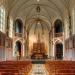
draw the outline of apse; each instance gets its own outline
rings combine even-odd
[[[27,30],[30,30],[29,31],[29,54],[32,54],[30,53],[33,47],[34,42],[35,43],[38,43],[38,38],[40,43],[41,42],[45,44],[45,46],[47,53],[49,53],[49,24],[45,21],[39,18],[33,18],[35,19],[31,19],[28,23],[27,26]],[[28,28],[29,28],[30,29],[28,29]],[[46,37],[45,38],[45,36],[46,36]],[[48,54],[48,55],[49,55],[50,54]]]

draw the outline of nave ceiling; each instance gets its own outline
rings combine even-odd
[[[33,19],[33,18],[36,19],[38,18],[46,21],[49,25],[50,28],[53,23],[56,17],[57,18],[61,19],[65,18],[63,17],[67,11],[67,14],[68,12],[69,14],[72,6],[72,5],[75,1],[73,0],[7,0],[8,2],[8,6],[9,14],[13,16],[14,18],[19,17],[20,17],[24,18],[25,22],[30,19]],[[34,22],[33,20],[31,21]]]

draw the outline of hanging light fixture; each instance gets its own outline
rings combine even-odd
[[[38,3],[40,0],[37,0]]]
[[[37,5],[36,10],[39,14],[40,13],[41,9],[39,5]]]

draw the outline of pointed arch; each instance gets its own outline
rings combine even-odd
[[[23,29],[23,23],[21,19],[16,19],[15,24],[15,35],[21,35],[22,37]]]

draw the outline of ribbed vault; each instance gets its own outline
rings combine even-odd
[[[67,11],[68,13],[70,10],[71,0],[17,0],[19,1],[15,0],[8,0],[8,6],[10,6],[8,10],[9,10],[9,14],[13,16],[15,18],[19,16],[24,18],[25,19],[25,23],[28,19],[32,18],[38,18],[39,17],[41,19],[49,22],[49,26],[50,28],[52,24],[52,20],[57,17],[58,18],[63,18],[64,13]],[[40,8],[40,12],[37,11],[38,9],[37,10],[38,6]],[[36,19],[33,21],[34,23]],[[66,11],[64,11],[65,9]]]
[[[70,0],[41,0],[38,2],[37,0],[19,0],[17,1],[17,0],[9,0],[9,5],[10,5],[10,7],[9,10],[12,15],[14,13],[14,15],[16,15],[16,16],[20,14],[24,16],[30,16],[28,14],[32,15],[37,12],[35,10],[38,4],[40,5],[41,8],[41,11],[40,14],[43,14],[44,13],[44,15],[46,15],[46,17],[49,17],[50,16],[50,17],[53,17],[53,16],[62,16],[63,14],[64,9],[67,9],[68,11]],[[43,13],[41,12],[44,11]],[[44,12],[46,12],[45,14]],[[13,6],[15,6],[13,7]],[[12,3],[12,4],[11,4]],[[17,13],[18,12],[18,13]]]
[[[26,24],[26,30],[29,31],[32,29],[35,35],[36,32],[40,32],[41,31],[43,35],[45,32],[45,31],[49,32],[50,30],[50,26],[48,22],[43,20],[39,18],[31,18],[33,19],[29,19]],[[33,30],[33,28],[34,28],[34,29]]]

